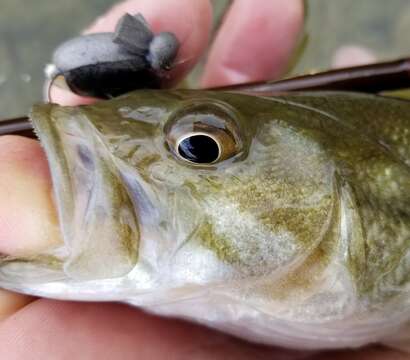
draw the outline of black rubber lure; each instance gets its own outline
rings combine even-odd
[[[174,34],[169,32],[162,32],[156,35],[151,31],[147,22],[141,14],[134,15],[126,14],[119,20],[114,33],[99,33],[80,36],[72,39],[59,46],[53,54],[53,63],[48,74],[53,83],[61,83],[62,79],[71,91],[82,96],[89,96],[104,99],[115,97],[134,90],[144,88],[161,88],[166,78],[166,71],[170,70],[175,59],[180,45],[178,40]]]

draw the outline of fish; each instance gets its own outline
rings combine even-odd
[[[363,346],[370,343],[401,344],[410,340],[410,101],[347,91],[325,91],[284,93],[271,96],[242,91],[184,90],[140,90],[92,105],[68,107],[51,104],[35,104],[29,116],[47,156],[53,182],[54,196],[63,240],[40,253],[13,257],[3,254],[0,258],[0,286],[18,292],[56,299],[86,301],[116,301],[132,305],[158,315],[184,318],[251,341],[300,349],[327,349]]]

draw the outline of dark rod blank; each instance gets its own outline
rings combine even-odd
[[[410,88],[410,57],[393,61],[353,67],[327,71],[314,74],[301,76],[274,82],[264,82],[249,84],[243,84],[214,88],[211,90],[239,91],[257,95],[271,96],[293,91],[323,91],[327,90],[340,91],[350,91],[370,93],[378,93],[383,91],[396,90],[406,88]],[[36,138],[30,122],[27,117],[21,117],[19,118],[0,121],[0,135],[10,134]]]
[[[350,91],[370,93],[378,93],[383,91],[396,90],[406,88],[410,88],[410,59],[406,58],[393,61],[333,70],[318,73],[310,75],[305,75],[273,82],[258,83],[228,86],[214,89],[241,91],[266,95],[292,91],[308,91],[329,90]]]
[[[37,138],[28,117],[22,117],[6,120],[0,120],[0,135],[18,135],[27,137],[32,138]]]

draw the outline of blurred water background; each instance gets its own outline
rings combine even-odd
[[[44,66],[49,62],[54,48],[63,41],[78,34],[97,17],[117,1],[109,0],[0,0],[0,119],[26,114],[33,103],[41,101],[44,79]],[[371,50],[377,59],[386,60],[410,54],[410,43],[407,38],[410,31],[410,0],[307,0],[308,8],[305,35],[301,40],[304,51],[297,58],[297,63],[288,74],[302,73],[314,69],[325,69],[329,67],[336,50],[343,44],[359,45]],[[222,15],[230,0],[214,0],[215,12],[215,26],[219,23]],[[197,78],[199,67],[192,78]]]
[[[306,0],[307,10],[302,50],[302,55],[297,57],[297,63],[291,74],[306,72],[312,70],[322,70],[327,69],[331,66],[339,47],[344,46],[367,49],[373,55],[375,61],[391,60],[400,57],[410,56],[410,43],[408,39],[410,28],[410,0]]]

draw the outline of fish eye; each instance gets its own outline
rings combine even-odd
[[[177,149],[177,153],[181,158],[194,163],[201,164],[211,163],[215,162],[219,159],[221,152],[220,146],[217,139],[210,135],[205,133],[193,133],[188,135],[181,138],[177,144],[176,149]]]
[[[173,114],[165,129],[167,144],[172,153],[180,160],[196,165],[212,165],[235,156],[242,152],[242,142],[239,134],[239,130],[234,112],[222,106],[212,103],[189,106]]]

